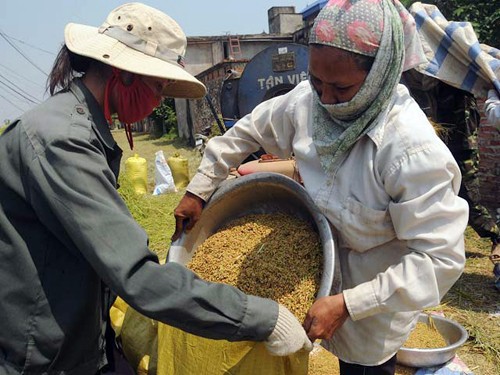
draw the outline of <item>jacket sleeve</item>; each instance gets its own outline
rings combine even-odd
[[[284,95],[266,101],[257,106],[252,112],[241,119],[222,136],[212,138],[207,144],[199,169],[188,186],[187,190],[207,201],[218,186],[228,175],[231,168],[239,166],[242,161],[252,153],[262,149],[281,158],[289,158],[292,154],[292,140],[295,134],[294,121],[295,109],[298,99],[307,92],[309,82],[302,82],[295,89]]]
[[[160,265],[155,254],[148,249],[148,239],[146,233],[134,220],[115,188],[115,178],[108,166],[103,151],[91,129],[74,124],[70,135],[62,139],[55,139],[33,158],[29,166],[30,202],[42,223],[69,249],[77,249],[75,256],[84,257],[103,281],[130,305],[145,315],[194,334],[215,339],[263,341],[272,331],[277,321],[278,307],[276,302],[245,294],[231,286],[206,282],[179,264],[171,263]]]

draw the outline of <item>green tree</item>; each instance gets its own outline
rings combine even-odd
[[[421,2],[423,3],[436,5],[447,20],[452,21],[471,22],[480,43],[484,43],[493,47],[500,48],[500,7],[498,1],[494,0],[480,0],[476,1],[466,0],[427,0]],[[403,0],[401,1],[407,8],[416,1],[411,0]]]
[[[175,109],[175,103],[173,98],[165,98],[162,102],[153,112],[149,117],[154,121],[155,125],[155,134],[159,135],[168,134],[173,137],[177,136],[177,121]]]

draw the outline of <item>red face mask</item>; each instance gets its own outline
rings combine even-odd
[[[127,124],[131,124],[145,118],[152,113],[153,109],[160,104],[161,99],[157,97],[151,88],[146,84],[136,75],[133,76],[133,81],[130,85],[126,85],[121,81],[119,69],[113,68],[113,74],[108,81],[105,88],[104,109],[106,119],[111,123],[111,116],[109,102],[110,93],[115,89],[117,94],[116,110],[119,120]]]

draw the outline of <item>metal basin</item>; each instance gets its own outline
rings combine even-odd
[[[426,367],[432,367],[446,363],[454,357],[458,348],[465,343],[468,337],[468,333],[458,322],[441,316],[431,314],[433,321],[436,328],[446,341],[447,347],[433,349],[401,348],[397,354],[397,362],[402,365],[419,368]],[[418,319],[419,322],[428,323],[430,314],[421,313]]]
[[[252,174],[226,181],[219,187],[205,207],[199,221],[189,233],[185,233],[176,241],[172,243],[167,256],[167,260],[185,264],[189,262],[198,246],[227,223],[241,217],[251,214],[283,213],[301,218],[311,223],[319,235],[323,250],[323,269],[321,282],[317,297],[321,297],[329,295],[334,276],[335,249],[333,237],[329,223],[316,207],[303,186],[292,179],[280,174],[268,172],[263,172]]]

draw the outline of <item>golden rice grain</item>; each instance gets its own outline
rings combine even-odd
[[[414,330],[410,334],[407,340],[403,346],[407,348],[432,349],[446,347],[447,345],[446,341],[433,324],[427,324],[423,322],[418,322]]]
[[[314,349],[309,353],[308,375],[340,375],[339,363],[337,358],[331,353],[322,347],[315,345]]]
[[[276,214],[255,214],[236,219],[205,240],[197,249],[193,257],[187,266],[202,278],[209,281],[229,284],[237,287],[246,293],[272,299],[284,305],[292,311],[299,320],[303,320],[317,293],[321,279],[322,263],[322,247],[318,235],[307,221],[277,212]]]

